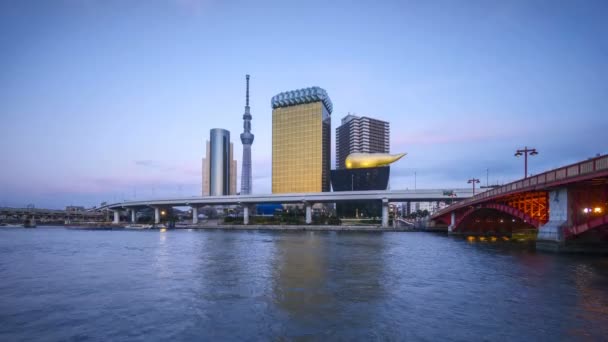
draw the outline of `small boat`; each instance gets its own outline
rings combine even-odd
[[[145,229],[150,229],[154,226],[153,225],[147,224],[130,224],[123,227],[126,229],[134,229],[138,230]]]

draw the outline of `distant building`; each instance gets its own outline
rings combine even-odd
[[[330,116],[333,109],[332,103],[326,91],[318,87],[308,88],[280,93],[272,98],[271,103],[272,109],[272,193],[288,193],[321,192],[330,190],[331,121]]]
[[[202,196],[211,196],[232,195],[236,194],[236,184],[237,164],[233,157],[233,145],[230,141],[230,132],[224,129],[215,128],[210,130],[210,140],[206,142],[206,158],[202,158]]]
[[[341,121],[341,125],[336,130],[336,169],[342,169],[346,168],[345,162],[348,155],[355,153],[390,153],[390,128],[388,122],[383,121],[367,117],[360,117],[349,113]]]
[[[331,170],[331,180],[333,191],[358,191],[381,190],[386,190],[388,185],[390,169],[387,165],[382,167],[378,167],[354,169],[343,169]],[[336,209],[338,217],[381,217],[382,203],[380,200],[360,200],[358,201],[346,201],[336,203]]]
[[[392,155],[385,153],[355,153],[350,155],[346,160],[346,168],[341,169],[331,170],[331,180],[333,191],[357,191],[386,190],[388,186],[390,171],[390,164],[398,160],[404,156],[404,153]],[[377,217],[381,216],[382,204],[380,200],[363,200],[359,201],[340,202],[336,204],[336,209],[338,217]]]
[[[65,209],[65,211],[69,213],[76,212],[83,212],[85,211],[85,207],[83,206],[66,206]]]

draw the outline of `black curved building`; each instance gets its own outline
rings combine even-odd
[[[382,167],[331,170],[331,182],[333,191],[355,191],[378,190],[387,190],[390,172],[390,166],[384,166]],[[372,201],[357,201],[341,202],[336,204],[336,208],[338,217],[381,217],[382,204],[380,200]]]

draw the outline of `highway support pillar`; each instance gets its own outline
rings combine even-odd
[[[114,216],[113,223],[115,224],[119,224],[120,222],[120,214],[118,210],[114,210],[113,212]]]
[[[388,205],[388,201],[387,199],[383,199],[382,202],[382,226],[383,228],[387,228],[388,227],[389,215]]]
[[[312,223],[312,204],[309,202],[305,202],[306,218],[306,224],[309,225]]]
[[[154,222],[155,224],[159,224],[160,222],[160,208],[156,207],[154,209]]]
[[[451,214],[450,225],[448,227],[448,233],[450,233],[454,230],[456,222],[456,215],[455,211],[452,211]]]
[[[248,225],[249,223],[249,206],[245,205],[244,207],[243,205],[243,223],[244,225]]]
[[[194,206],[192,208],[192,223],[194,224],[198,224],[198,208]]]
[[[136,223],[136,209],[131,209],[131,223]]]

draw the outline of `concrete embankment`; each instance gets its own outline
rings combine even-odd
[[[211,223],[213,224],[183,225],[179,225],[169,230],[182,230],[186,229],[205,230],[261,230],[284,231],[338,231],[361,232],[411,232],[416,231],[439,232],[445,232],[445,230],[429,230],[422,228],[415,228],[410,226],[404,227],[388,227],[384,228],[377,225],[232,225]],[[150,230],[148,229],[139,229],[125,228],[125,225],[104,224],[106,225],[91,226],[81,225],[83,226],[73,225],[65,228],[72,229],[97,230]],[[164,227],[155,227],[151,230],[168,229]]]
[[[401,232],[412,231],[416,230],[409,227],[391,227],[383,228],[379,226],[342,225],[197,225],[199,226],[176,227],[176,229],[209,229],[232,230],[263,230],[286,231],[344,231],[377,232],[382,232],[397,231]]]

